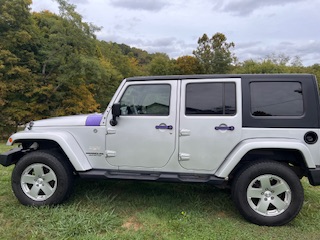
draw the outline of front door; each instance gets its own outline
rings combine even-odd
[[[187,80],[182,81],[181,92],[182,95],[180,113],[179,161],[182,168],[193,170],[208,170],[212,172],[218,168],[226,157],[239,142],[241,138],[242,119],[241,106],[241,88],[240,79],[232,79]]]
[[[119,169],[129,169],[133,167],[150,168],[160,168],[166,165],[175,150],[176,106],[177,81],[137,81],[133,82],[128,82],[120,93],[115,102],[121,103],[121,115],[118,119],[118,124],[112,127],[108,120],[107,124],[106,150],[107,161],[112,165],[119,166]]]

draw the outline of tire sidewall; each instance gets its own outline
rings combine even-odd
[[[271,161],[265,161],[251,165],[247,168],[243,169],[240,173],[235,179],[232,188],[232,193],[234,201],[237,207],[243,216],[248,220],[254,223],[259,225],[276,226],[283,225],[287,223],[293,219],[299,212],[302,206],[304,200],[304,196],[303,189],[301,183],[299,179],[293,171],[288,167],[280,163]],[[276,216],[264,216],[254,211],[249,204],[247,197],[247,191],[249,186],[252,181],[258,177],[267,174],[269,174],[277,176],[283,179],[287,183],[290,188],[291,192],[291,200],[290,204],[286,210],[282,213]]]
[[[15,195],[18,199],[23,205],[39,206],[46,205],[54,205],[62,202],[67,196],[72,184],[70,173],[66,164],[64,164],[62,160],[57,153],[44,151],[36,151],[27,154],[18,161],[12,173],[12,188]],[[21,180],[22,174],[30,165],[38,163],[46,165],[52,169],[55,174],[57,178],[57,186],[55,192],[48,198],[42,201],[36,201],[27,196],[24,192],[21,185]]]

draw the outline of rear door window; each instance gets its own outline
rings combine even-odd
[[[236,87],[235,83],[218,83],[191,83],[187,84],[186,89],[186,107],[185,111],[186,115],[236,115]]]

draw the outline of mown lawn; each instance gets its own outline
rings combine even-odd
[[[320,187],[311,187],[306,180],[303,180],[305,191],[305,204],[299,216],[286,226],[278,227],[262,227],[251,224],[245,221],[236,210],[231,200],[229,190],[221,190],[208,185],[156,183],[127,181],[109,181],[105,180],[89,181],[78,179],[75,186],[75,190],[71,198],[65,204],[55,207],[46,207],[36,208],[22,206],[16,199],[11,190],[10,180],[12,167],[6,168],[0,166],[0,239],[150,239],[259,239],[320,239]],[[0,152],[6,151],[8,147],[0,143]]]

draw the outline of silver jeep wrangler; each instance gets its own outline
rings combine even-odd
[[[286,74],[284,75],[207,75],[136,77],[123,80],[106,110],[103,114],[94,114],[53,118],[28,123],[24,131],[13,134],[8,141],[8,146],[19,142],[19,147],[0,155],[0,163],[4,166],[15,165],[12,175],[12,186],[14,194],[22,204],[35,206],[59,204],[69,196],[73,186],[73,179],[76,175],[85,178],[130,179],[153,181],[169,181],[209,183],[219,186],[230,186],[235,204],[244,217],[255,224],[272,226],[286,224],[298,214],[303,204],[304,194],[300,179],[305,175],[312,185],[320,185],[320,148],[318,139],[320,124],[320,109],[318,88],[315,76],[306,74]]]

